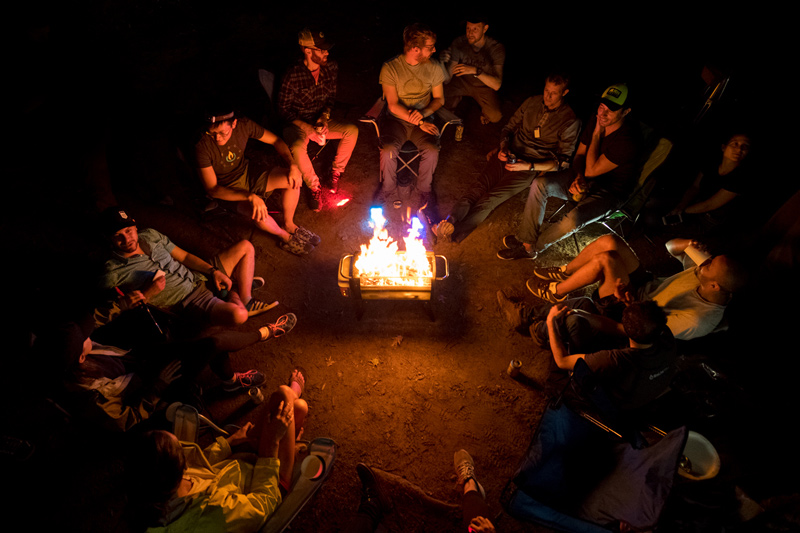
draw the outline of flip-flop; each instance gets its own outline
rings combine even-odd
[[[302,396],[306,385],[308,381],[308,375],[305,369],[301,366],[295,366],[289,379],[288,385],[290,388],[292,383],[298,383],[301,389],[301,392],[299,396]],[[294,373],[295,371],[303,376],[303,381],[301,381],[296,378]]]

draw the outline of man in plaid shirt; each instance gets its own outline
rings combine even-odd
[[[322,146],[329,139],[341,139],[332,167],[330,188],[331,192],[337,192],[339,180],[345,169],[357,141],[358,128],[353,124],[331,119],[330,114],[336,96],[338,67],[337,62],[328,60],[329,50],[333,46],[320,31],[304,29],[299,34],[299,41],[303,54],[303,59],[286,73],[281,86],[278,102],[279,114],[285,124],[284,138],[291,150],[295,162],[300,169],[305,183],[311,191],[311,208],[318,212],[320,208],[321,186],[308,154],[307,142],[312,141]]]

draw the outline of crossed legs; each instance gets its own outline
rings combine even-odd
[[[570,292],[584,287],[596,282],[600,282],[598,293],[600,298],[614,294],[618,280],[625,284],[630,283],[629,275],[639,267],[639,261],[635,254],[621,239],[614,235],[606,235],[597,239],[584,248],[571,262],[566,265],[564,273],[570,277],[566,280],[558,283],[555,287],[557,295],[565,295]]]

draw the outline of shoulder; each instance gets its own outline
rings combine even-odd
[[[253,121],[246,117],[242,117],[237,120],[237,129],[242,128],[240,131],[247,134],[249,137],[258,139],[263,136],[265,130],[257,123]]]
[[[504,45],[491,37],[485,36],[486,42],[485,47],[493,54],[498,53],[505,54],[505,49]]]

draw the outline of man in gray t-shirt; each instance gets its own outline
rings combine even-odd
[[[410,140],[420,151],[419,176],[416,185],[420,198],[420,206],[426,204],[431,191],[432,177],[438,161],[437,127],[431,122],[424,120],[445,104],[443,88],[444,73],[439,63],[430,58],[435,50],[436,35],[428,28],[419,24],[414,24],[404,29],[404,53],[383,64],[379,77],[389,113],[381,125],[381,152],[380,167],[382,182],[381,193],[384,201],[397,200],[397,156],[403,144]]]
[[[138,230],[135,220],[119,207],[111,207],[101,215],[101,229],[110,238],[113,250],[110,258],[106,261],[100,285],[104,289],[116,289],[122,294],[118,304],[123,310],[146,304],[179,313],[189,312],[191,318],[202,317],[217,325],[240,325],[249,318],[269,310],[270,306],[252,296],[254,276],[255,252],[251,242],[243,240],[222,251],[209,262],[178,247],[166,236],[153,229]],[[264,280],[259,278],[258,286],[264,285]]]

